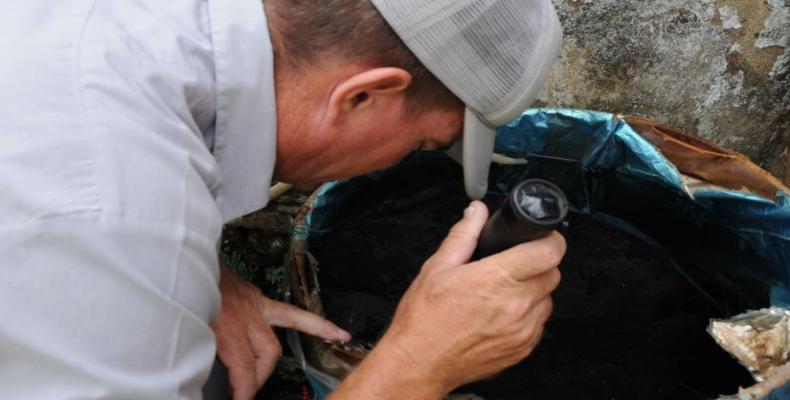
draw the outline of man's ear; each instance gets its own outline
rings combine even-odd
[[[412,77],[408,72],[400,68],[388,67],[381,67],[367,70],[356,74],[339,83],[332,92],[329,100],[327,116],[328,120],[331,124],[338,124],[343,122],[351,113],[370,106],[386,96],[404,94],[411,83]]]

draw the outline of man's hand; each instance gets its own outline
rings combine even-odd
[[[364,361],[342,384],[331,399],[375,398],[380,399],[440,399],[450,391],[463,384],[490,376],[518,362],[530,354],[539,341],[552,307],[550,294],[558,285],[561,276],[557,268],[565,250],[565,243],[561,235],[554,233],[548,238],[519,245],[503,252],[472,263],[467,263],[475,248],[479,234],[486,221],[488,212],[481,202],[473,202],[467,210],[464,219],[454,226],[440,248],[424,265],[420,273],[400,302],[391,326],[380,342]]]
[[[325,319],[291,305],[266,298],[257,287],[244,281],[228,268],[221,264],[220,288],[222,303],[221,312],[211,326],[217,338],[217,350],[220,360],[227,366],[234,399],[239,400],[251,399],[269,377],[282,353],[282,349],[277,337],[273,331],[272,326],[295,329],[327,340],[344,342],[350,340],[350,335]]]

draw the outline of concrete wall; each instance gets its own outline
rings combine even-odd
[[[684,128],[745,154],[786,182],[790,182],[790,0],[553,0],[559,11],[566,37],[563,53],[537,103],[541,106],[582,108],[645,116]]]

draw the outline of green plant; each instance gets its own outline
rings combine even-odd
[[[243,259],[241,253],[234,251],[229,255],[223,251],[219,253],[222,260],[225,265],[246,281],[251,282],[257,277],[259,270],[259,266],[248,266]]]
[[[268,284],[273,287],[280,291],[283,287],[285,279],[285,266],[278,266],[276,267],[270,268],[265,271],[265,279]]]

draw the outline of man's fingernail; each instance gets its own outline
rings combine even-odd
[[[340,341],[345,342],[347,342],[351,340],[351,334],[345,330],[339,329],[338,332],[338,334]]]
[[[470,205],[470,206],[465,209],[464,214],[465,218],[467,218],[472,217],[475,213],[476,212],[475,207],[474,207]]]

